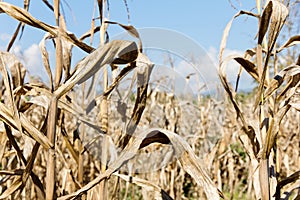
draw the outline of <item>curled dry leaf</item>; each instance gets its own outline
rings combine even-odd
[[[260,20],[258,38],[258,44],[262,44],[262,43],[267,31],[268,31],[268,51],[271,52],[274,46],[280,31],[283,26],[286,19],[288,15],[288,10],[285,5],[281,3],[278,1],[270,0],[267,5],[263,12]]]
[[[48,52],[46,48],[46,40],[51,38],[51,35],[48,33],[47,32],[39,44],[39,47],[41,52],[43,63],[45,68],[50,81],[50,87],[52,91],[53,88],[53,78],[52,74],[49,60],[49,56]]]
[[[63,30],[56,27],[51,26],[34,18],[24,9],[5,2],[0,2],[0,13],[5,13],[19,21],[31,26],[32,26],[50,33],[52,36],[57,37],[59,33],[59,35],[85,51],[89,53],[93,51],[95,49],[94,48],[78,40],[74,34],[68,32],[64,32]]]
[[[137,69],[136,67],[137,79],[137,96],[132,114],[130,119],[127,125],[126,126],[126,130],[125,134],[122,138],[119,143],[123,149],[126,146],[129,141],[131,136],[133,135],[140,120],[144,110],[146,106],[147,96],[148,85],[149,83],[151,73],[153,69],[154,65],[145,54],[139,53],[139,55],[136,61]]]
[[[113,173],[113,175],[117,176],[126,181],[127,182],[131,182],[139,186],[144,188],[148,191],[150,192],[154,192],[157,199],[168,200],[172,200],[172,198],[161,188],[157,185],[152,182],[136,177],[131,177],[127,175],[117,173]]]
[[[132,36],[138,39],[139,43],[138,46],[140,51],[142,52],[142,42],[140,36],[138,32],[135,28],[134,26],[130,25],[126,25],[116,22],[109,21],[105,21],[105,23],[112,24],[116,24],[123,28],[125,30]]]
[[[121,81],[122,79],[126,77],[127,74],[137,67],[137,63],[145,65],[146,63],[151,68],[153,67],[152,64],[148,58],[147,60],[149,61],[141,61],[142,56],[143,57],[147,57],[144,54],[140,53],[139,53],[138,57],[136,60],[136,62],[131,63],[122,69],[116,77],[111,85],[108,87],[106,91],[94,98],[89,104],[86,109],[86,113],[88,113],[96,106],[96,102],[103,98],[104,97],[106,97],[111,94],[111,93]],[[135,73],[129,89],[130,92],[133,87],[133,84],[136,78],[136,74],[138,73]]]
[[[20,65],[21,65],[18,59],[13,55],[9,53],[5,52],[0,52],[0,70],[4,83],[6,91],[8,103],[9,104],[8,106],[9,108],[12,112],[12,117],[16,120],[14,120],[17,130],[20,130],[18,131],[22,132],[22,128],[21,126],[19,114],[17,108],[17,107],[14,96],[13,95],[13,87],[9,74],[7,70],[7,67],[17,67]],[[21,82],[21,77],[20,80]]]
[[[58,88],[54,93],[57,97],[61,97],[63,95],[75,86],[75,84],[79,84],[84,82],[92,76],[105,65],[113,63],[117,59],[121,56],[128,53],[135,55],[136,56],[130,56],[132,60],[127,60],[127,63],[133,62],[136,58],[138,54],[137,51],[137,47],[134,42],[128,41],[115,40],[108,43],[102,46],[101,46],[78,63],[73,73],[71,74],[69,79],[65,83],[58,87]]]
[[[220,46],[219,55],[219,63],[221,63],[223,59],[223,54],[226,47],[227,41],[232,24],[235,18],[239,17],[240,16],[245,14],[246,15],[255,17],[259,17],[259,16],[253,13],[246,11],[241,11],[234,15],[234,16],[228,23],[225,28],[223,32],[223,33]]]
[[[289,40],[278,49],[277,48],[277,52],[279,52],[286,48],[288,48],[292,46],[296,45],[300,43],[300,35],[295,35],[297,36],[291,36],[293,37],[289,38]]]
[[[249,75],[250,75],[257,81],[259,81],[259,78],[257,68],[254,63],[253,63],[249,60],[246,59],[242,57],[236,57],[232,59],[236,60],[246,71],[247,71]]]
[[[71,194],[63,196],[58,198],[58,200],[74,199],[92,188],[100,182],[108,177],[122,167],[126,162],[134,157],[138,152],[138,150],[152,143],[159,142],[157,143],[170,144],[174,148],[176,156],[179,161],[186,172],[190,174],[200,186],[202,186],[207,197],[207,198],[215,200],[216,199],[220,199],[224,195],[217,188],[207,173],[204,166],[202,166],[202,162],[197,157],[187,142],[180,136],[170,131],[162,129],[149,129],[149,130],[142,132],[136,134],[131,140],[121,153],[118,158],[109,165],[107,170],[102,174],[101,174],[95,179],[90,182],[79,190]]]
[[[22,127],[26,130],[28,134],[38,142],[46,149],[52,148],[53,146],[46,136],[33,126],[33,125],[21,112],[20,117],[20,122]],[[17,129],[17,126],[14,118],[11,112],[4,104],[0,103],[0,118],[7,124],[15,129]]]
[[[20,22],[17,27],[16,30],[11,38],[7,48],[7,51],[10,51],[11,47],[12,47],[14,42],[18,35],[21,28],[21,32],[20,37],[21,38],[24,31],[25,26],[26,25]],[[28,11],[30,3],[30,1],[28,0],[24,0],[24,8],[27,12]]]
[[[257,53],[258,69],[260,77],[260,83],[255,103],[254,109],[256,109],[262,99],[262,95],[265,84],[267,84],[269,80],[267,78],[267,83],[265,83],[266,78],[267,74],[268,63],[273,49],[279,34],[283,26],[288,15],[288,10],[285,5],[277,1],[270,0],[267,5],[263,12],[260,20],[259,29]],[[268,31],[268,49],[266,57],[264,60],[264,65],[262,65],[262,43],[267,31]]]
[[[286,67],[279,72],[271,81],[266,90],[264,94],[264,100],[265,100],[275,93],[280,86],[281,86],[284,81],[288,81],[287,82],[293,77],[299,74],[300,74],[300,66],[296,65],[292,65],[287,67]],[[289,83],[283,91],[287,91],[290,87],[291,86]],[[281,95],[283,95],[282,93]]]
[[[11,184],[11,186],[0,195],[0,199],[6,199],[12,194],[16,191],[23,185],[22,180],[22,178],[21,177],[17,177],[15,181]]]
[[[300,112],[300,102],[296,103],[289,103],[289,105],[290,105],[295,109]]]
[[[228,63],[231,59],[239,58],[241,57],[237,55],[233,55],[225,58],[223,62],[220,64],[219,71],[219,76],[222,84],[229,97],[229,98],[233,105],[236,112],[238,118],[241,120],[242,124],[242,129],[247,135],[252,145],[253,153],[254,151],[255,156],[258,154],[260,145],[256,137],[255,129],[247,122],[245,117],[244,114],[235,98],[236,93],[234,91],[231,86],[228,82],[226,75],[226,71],[225,70]]]
[[[259,81],[258,75],[258,71],[256,66],[255,65],[255,64],[250,61],[250,57],[251,58],[257,53],[252,49],[247,49],[244,54],[244,56],[243,58],[241,57],[242,60],[241,61],[243,64],[244,65],[240,64],[240,69],[237,76],[235,91],[237,91],[241,74],[242,73],[242,69],[245,68],[245,70],[257,81]],[[254,77],[256,77],[255,74],[257,74],[257,78]],[[249,68],[248,71],[246,68]],[[250,74],[255,73],[252,75]],[[247,61],[242,61],[245,60]],[[242,66],[245,65],[247,66]],[[239,62],[238,60],[237,62]],[[245,62],[247,63],[244,63]],[[251,63],[248,63],[249,62]]]

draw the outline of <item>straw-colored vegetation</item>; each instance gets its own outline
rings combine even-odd
[[[143,53],[142,42],[137,31],[134,27],[107,21],[108,11],[107,1],[97,0],[99,17],[92,19],[91,30],[79,38],[68,31],[61,10],[59,0],[51,2],[43,1],[54,13],[56,25],[49,25],[31,16],[28,11],[31,1],[25,0],[23,9],[4,2],[0,2],[0,13],[8,15],[20,23],[8,44],[7,51],[0,51],[1,84],[0,123],[0,199],[193,199],[300,199],[300,104],[299,99],[300,59],[299,52],[292,46],[300,42],[300,35],[289,37],[283,45],[279,33],[286,24],[290,26],[297,25],[299,18],[288,19],[289,10],[298,2],[284,2],[272,0],[264,2],[256,1],[258,13],[242,11],[233,17],[224,31],[220,49],[219,76],[226,95],[223,99],[215,99],[199,95],[198,99],[182,102],[171,92],[161,92],[149,82],[152,70],[155,66]],[[16,38],[23,30],[23,26],[32,26],[45,32],[45,36],[40,45],[43,61],[49,79],[44,81],[32,79],[25,83],[26,67],[10,51],[14,44]],[[245,55],[238,55],[222,58],[231,25],[234,19],[242,15],[249,15],[258,19],[257,45],[245,51]],[[232,59],[241,65],[240,72],[250,74],[258,87],[248,93],[239,93],[232,88],[226,77],[227,62]],[[108,26],[120,26],[139,42],[118,40],[108,41],[106,37]],[[86,52],[86,56],[74,66],[71,62],[73,48],[78,48]],[[50,62],[46,43],[49,39],[53,41],[55,54],[55,62]],[[84,41],[88,38],[92,41],[94,37],[99,37],[100,45],[96,49]],[[99,71],[103,74],[100,83],[103,92],[98,93],[95,85],[99,85]],[[120,89],[125,79],[132,82],[127,89]]]

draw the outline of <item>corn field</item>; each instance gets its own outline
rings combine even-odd
[[[279,35],[286,25],[298,25],[297,18],[289,18],[290,11],[297,7],[297,2],[271,0],[267,1],[256,1],[257,11],[239,11],[228,23],[223,33],[220,44],[218,74],[222,91],[225,95],[220,98],[199,94],[191,99],[180,98],[172,91],[161,91],[151,82],[155,65],[143,50],[143,40],[134,26],[109,21],[109,3],[105,0],[98,0],[95,6],[99,16],[92,19],[91,28],[81,37],[67,30],[66,21],[62,11],[60,0],[49,1],[43,0],[46,6],[52,11],[55,18],[55,25],[48,24],[32,16],[29,11],[31,0],[24,0],[24,8],[0,1],[0,16],[7,15],[19,23],[16,30],[8,42],[6,51],[0,51],[0,100],[0,199],[44,199],[48,200],[85,199],[257,199],[265,200],[274,199],[300,199],[300,55],[296,45],[300,42],[299,33],[283,40]],[[25,25],[44,32],[44,38],[39,43],[44,68],[47,73],[47,80],[27,78],[26,66],[11,51],[17,37],[23,33]],[[256,45],[247,49],[243,55],[224,56],[230,30],[235,18],[245,16],[257,19],[257,28]],[[248,93],[238,92],[241,73],[247,73],[252,77],[257,86]],[[130,40],[109,40],[108,29],[112,26],[118,26],[134,39]],[[225,71],[231,66],[231,60],[239,64],[236,85],[230,85]],[[72,63],[72,52],[75,48],[85,52],[86,56],[76,63]],[[50,60],[49,47],[50,41],[55,54],[55,61]],[[87,41],[92,41],[96,36],[100,40],[97,48]],[[124,7],[128,6],[125,0]]]

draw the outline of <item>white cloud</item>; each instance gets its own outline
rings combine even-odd
[[[1,51],[5,51],[6,49],[6,47],[11,37],[9,34],[5,33],[0,33],[0,49]]]
[[[40,47],[36,44],[34,44],[29,47],[30,48],[25,49],[24,54],[24,60],[29,71],[37,71],[41,68],[42,64],[41,59],[41,54],[39,48]]]
[[[23,60],[23,56],[22,53],[23,55],[22,51],[22,47],[19,45],[15,45],[14,47],[13,45],[12,52],[12,53],[16,55],[19,59]]]
[[[11,39],[11,35],[10,35],[6,33],[1,33],[0,36],[0,40],[6,42],[10,40]]]
[[[31,46],[24,50],[23,57],[24,62],[27,70],[31,76],[35,76],[45,79],[45,77],[47,77],[44,67],[43,68],[41,53],[38,44],[32,44]]]
[[[15,55],[20,61],[26,69],[27,73],[26,77],[28,78],[28,75],[38,77],[44,80],[47,80],[47,74],[42,63],[42,59],[40,51],[38,44],[33,44],[24,50],[22,46],[18,43],[15,43],[11,50],[11,53]]]
[[[177,73],[181,75],[183,81],[187,75],[196,72],[196,75],[192,76],[189,81],[189,86],[193,92],[198,92],[201,86],[206,85],[206,88],[202,88],[201,92],[207,92],[214,93],[217,87],[221,85],[218,75],[218,51],[215,47],[210,47],[206,53],[206,54],[196,56],[195,54],[191,60],[192,61],[183,60],[177,64],[175,69]],[[239,73],[239,67],[238,63],[234,61],[230,61],[226,69],[226,73],[228,81],[235,87],[238,71]],[[239,85],[239,90],[248,90],[253,87],[253,79],[243,70],[240,80]],[[230,55],[239,55],[243,56],[243,52],[235,50],[226,49],[224,52],[224,58]]]

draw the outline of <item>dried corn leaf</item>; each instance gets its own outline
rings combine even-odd
[[[5,13],[19,21],[25,23],[34,27],[39,28],[46,31],[49,31],[50,33],[55,35],[55,28],[51,26],[37,20],[30,15],[26,10],[8,3],[4,2],[0,2],[0,13]]]
[[[69,42],[69,41],[62,37],[60,38],[61,48],[62,48],[61,51],[62,54],[61,57],[62,66],[64,71],[64,77],[66,81],[69,78],[70,74],[71,63],[72,51],[73,44]],[[60,28],[63,32],[67,32],[67,29],[65,20],[63,15],[60,15]],[[57,48],[57,45],[56,46]]]
[[[229,34],[229,32],[231,28],[233,21],[233,20],[241,15],[245,15],[244,14],[255,17],[257,17],[259,16],[255,14],[250,12],[245,11],[241,11],[239,12],[229,21],[224,30],[223,33],[220,46],[219,55],[219,63],[221,63],[223,59],[223,54],[226,47],[227,41]]]
[[[300,171],[296,171],[298,172],[295,172],[289,176],[280,181],[277,186],[280,190],[282,188],[286,185],[289,184],[298,180],[300,180]]]
[[[47,7],[51,10],[54,11],[54,9],[52,5],[46,0],[42,0]]]
[[[267,72],[269,59],[272,51],[276,42],[278,36],[283,26],[288,15],[288,9],[285,7],[286,6],[278,1],[269,0],[268,4],[264,10],[261,18],[259,27],[258,46],[258,51],[260,52],[257,52],[258,58],[258,65],[259,73],[261,70],[261,66],[262,68],[261,61],[262,47],[261,47],[263,39],[264,38],[267,31],[269,28],[268,35],[268,49],[266,57],[264,61],[264,65],[260,79],[260,83],[254,107],[256,109],[258,105],[261,101],[263,99],[262,96],[263,90],[265,83]]]
[[[39,47],[41,52],[43,63],[47,73],[48,77],[49,77],[50,85],[51,90],[53,90],[53,78],[52,74],[49,60],[49,56],[48,52],[46,48],[46,43],[45,45],[46,40],[51,38],[51,36],[48,32],[43,38],[39,44]]]
[[[36,157],[36,155],[32,154],[33,155],[29,158],[29,162],[27,162],[16,141],[14,137],[10,128],[8,125],[4,124],[7,136],[12,145],[16,151],[19,158],[23,163],[26,167],[24,171],[22,171],[22,177],[20,177],[19,176],[15,182],[16,186],[11,189],[6,190],[3,194],[3,196],[6,192],[9,194],[10,194],[19,189],[22,190],[24,187],[27,180],[29,176],[30,175],[36,187],[37,191],[37,193],[42,200],[43,198],[43,186],[41,182],[37,176],[32,172],[33,162]],[[36,146],[37,148],[33,150],[37,153],[37,149],[39,146],[38,142],[37,144],[36,142]],[[19,177],[21,180],[22,185],[18,184],[18,181]]]
[[[268,29],[269,29],[268,34],[268,51],[271,52],[273,48],[280,31],[288,15],[288,9],[285,7],[286,6],[278,1],[270,0],[267,5],[262,14],[262,15],[259,26],[258,40],[258,44],[262,44],[262,42],[265,36]]]
[[[6,190],[0,195],[0,199],[6,199],[12,194],[19,189],[21,189],[19,188],[23,185],[21,177],[18,177],[7,190]]]
[[[237,55],[234,55],[226,57],[222,63],[220,63],[219,70],[219,76],[222,84],[229,97],[229,98],[233,105],[236,112],[238,118],[241,120],[242,124],[242,129],[247,135],[251,142],[253,151],[255,154],[256,156],[259,151],[259,143],[256,137],[255,129],[250,125],[249,125],[244,116],[244,114],[242,111],[235,98],[235,93],[231,86],[228,82],[226,75],[226,70],[225,70],[227,65],[230,60],[235,58],[240,57]]]
[[[119,142],[120,146],[123,148],[125,147],[130,139],[134,133],[143,113],[144,110],[146,106],[147,96],[148,85],[150,78],[151,73],[154,66],[154,65],[145,54],[139,53],[139,55],[136,61],[137,69],[136,67],[137,73],[137,95],[133,111],[130,119],[127,125],[126,126],[126,130],[125,134],[121,139]]]
[[[106,97],[111,94],[111,93],[121,81],[125,78],[127,74],[133,70],[135,67],[136,69],[136,63],[132,63],[127,66],[123,68],[111,84],[107,89],[106,91],[105,91],[101,94],[97,96],[93,99],[91,101],[88,105],[86,109],[86,113],[88,113],[96,106],[96,102],[100,100],[104,97]],[[131,91],[131,89],[133,86],[133,84],[130,85],[132,86],[128,89]]]
[[[267,134],[266,143],[263,148],[262,158],[265,159],[269,157],[271,150],[274,147],[276,138],[279,131],[280,125],[283,118],[291,107],[289,104],[287,104],[282,107],[281,107],[274,117],[274,118],[269,119],[272,121],[269,124],[269,126]]]
[[[249,49],[245,51],[243,59],[241,56],[241,60],[235,60],[240,63],[240,68],[237,77],[235,91],[239,90],[238,89],[239,82],[243,67],[255,80],[259,81],[257,68],[254,63],[252,63],[249,59],[255,55],[256,53],[253,49]],[[255,78],[256,76],[254,75],[257,74],[257,78]],[[254,74],[252,74],[253,72]]]
[[[281,86],[284,81],[289,81],[292,77],[297,75],[300,74],[300,66],[296,65],[291,65],[281,70],[271,81],[266,90],[264,94],[264,98],[265,100],[268,98],[277,91],[277,89]],[[287,83],[286,89],[282,90],[285,91],[292,87],[289,87],[292,85],[288,84]],[[281,96],[285,93],[278,95]]]
[[[28,134],[38,142],[46,149],[52,148],[53,146],[45,135],[35,128],[33,124],[23,115],[25,114],[20,113],[20,122],[22,127],[26,130]],[[7,124],[15,129],[17,129],[17,126],[15,121],[10,110],[8,110],[6,106],[4,104],[0,103],[0,119],[4,121]]]
[[[116,24],[123,28],[124,29],[132,36],[138,39],[139,43],[138,46],[142,53],[142,42],[139,34],[137,30],[131,25],[126,25],[116,22],[109,21],[105,21],[105,23],[112,24]],[[117,62],[116,64],[118,64]]]
[[[37,142],[36,142],[32,150],[32,152],[28,160],[28,162],[25,169],[23,174],[22,175],[22,182],[23,182],[25,186],[25,184],[29,176],[31,176],[33,182],[35,186],[37,197],[38,195],[38,199],[45,199],[45,194],[43,185],[38,177],[32,171],[34,166],[34,162],[37,156],[38,151],[40,144]]]
[[[259,81],[259,78],[257,68],[254,63],[253,63],[249,60],[246,59],[242,57],[236,57],[232,59],[236,60],[248,73],[248,74],[252,76],[255,80]]]
[[[21,33],[20,37],[21,39],[25,26],[25,24],[21,23],[19,23],[16,30],[11,38],[7,48],[7,51],[10,51],[11,47],[12,47],[14,42],[15,42],[15,40],[20,30],[21,27]],[[24,8],[27,12],[28,11],[30,3],[30,1],[28,0],[24,0]]]
[[[295,109],[299,112],[300,112],[300,102],[298,103],[290,103],[288,104],[292,106],[290,107],[293,107]]]
[[[16,39],[22,25],[22,23],[19,23],[13,35],[10,40],[8,45],[6,49],[8,53],[10,51],[11,47],[12,47],[14,42],[15,42],[15,38]]]
[[[225,90],[229,96],[230,99],[236,111],[237,115],[242,121],[244,127],[246,127],[248,126],[246,122],[243,114],[236,100],[235,99],[235,93],[232,88],[232,86],[228,83],[226,75],[226,71],[225,71],[227,63],[232,59],[233,59],[240,56],[233,55],[231,56],[226,57],[222,63],[220,63],[219,72],[219,76],[222,84]]]
[[[14,136],[13,136],[11,128],[6,124],[4,124],[5,130],[7,137],[15,150],[16,150],[17,154],[17,155],[19,158],[24,164],[25,166],[27,163],[27,162],[17,142],[16,141]]]
[[[28,91],[26,92],[22,92],[22,95],[29,97],[24,101],[28,104],[32,104],[40,106],[46,109],[47,110],[49,106],[50,102],[51,95],[49,91],[42,87],[36,86],[32,84],[28,84],[25,86]],[[77,105],[75,101],[68,101],[64,98],[60,98],[58,102],[58,108],[63,110],[75,116],[80,121],[94,129],[100,133],[104,133],[100,130],[100,127],[94,122],[87,118],[83,109],[83,108],[78,105]],[[1,108],[0,110],[0,117],[1,115]],[[4,112],[2,115],[5,114]]]
[[[285,102],[291,102],[292,99],[292,104],[300,100],[296,98],[300,96],[299,95],[299,91],[296,90],[299,89],[300,81],[300,74],[298,74],[296,75],[291,77],[290,81],[288,83],[285,87],[282,92],[280,92],[276,99],[276,101],[280,102],[283,97]]]
[[[267,32],[269,25],[272,13],[272,3],[270,0],[269,2],[265,8],[264,9],[262,15],[260,19],[258,35],[258,44],[262,45],[263,40]]]
[[[203,161],[202,163],[196,156],[191,148],[187,142],[183,138],[176,134],[167,130],[161,129],[151,129],[144,132],[137,133],[131,140],[121,153],[119,157],[109,165],[107,170],[102,174],[95,179],[90,182],[79,190],[71,194],[63,196],[58,198],[58,200],[74,199],[95,186],[96,185],[103,180],[111,176],[115,172],[123,166],[127,161],[131,159],[138,154],[138,150],[152,143],[159,142],[157,143],[169,144],[173,146],[177,158],[186,172],[190,174],[200,186],[202,186],[206,194],[207,198],[212,199],[220,199],[220,197],[224,195],[218,190],[213,182],[210,178],[202,165]]]
[[[129,34],[138,39],[139,43],[138,46],[140,53],[142,50],[142,43],[139,34],[135,28],[133,26],[129,25],[125,25],[115,22],[105,21],[105,23],[112,24],[117,24],[126,30]],[[131,52],[127,52],[129,51],[125,49],[125,51],[124,52],[120,52],[119,57],[114,60],[112,64],[126,64],[128,63],[128,60],[134,60],[136,57],[136,55]],[[91,91],[93,91],[94,88],[96,83],[97,77],[98,76],[94,76],[91,78],[93,78],[87,94],[87,97],[90,97]],[[93,26],[91,31],[89,32],[91,33],[90,36],[93,37],[94,30],[97,31],[94,29],[94,25],[92,24]],[[114,80],[114,82],[117,83],[119,83]],[[131,64],[129,67],[129,69],[131,65],[132,66]],[[112,66],[114,65],[110,65]],[[94,20],[93,21],[94,23]]]
[[[19,114],[17,108],[13,94],[13,87],[11,83],[10,77],[7,70],[7,67],[15,67],[16,65],[18,66],[21,64],[20,63],[16,57],[16,56],[6,52],[0,52],[0,69],[4,83],[8,97],[7,100],[8,98],[9,107],[12,111],[12,116],[14,119],[17,130],[18,130],[21,132],[22,132],[22,128],[21,126]]]
[[[260,161],[259,168],[259,180],[261,191],[261,199],[264,200],[268,200],[270,199],[269,186],[269,173],[268,175],[269,168],[268,161],[267,159],[263,159]]]
[[[131,177],[127,175],[117,173],[113,173],[113,175],[117,176],[126,181],[127,182],[131,182],[139,186],[144,188],[148,191],[150,192],[154,192],[155,194],[155,198],[157,199],[168,200],[172,200],[172,198],[161,188],[152,182],[136,177]]]
[[[0,2],[0,13],[5,13],[19,21],[31,26],[32,26],[45,31],[48,32],[55,37],[57,37],[59,33],[63,38],[64,38],[80,48],[89,53],[93,51],[95,49],[94,48],[80,41],[76,38],[74,34],[65,32],[60,29],[56,27],[51,26],[34,18],[25,10],[21,8],[5,2]]]
[[[288,48],[292,46],[296,45],[300,43],[300,35],[295,35],[297,36],[294,36],[290,38],[289,39],[289,40],[278,49],[277,52],[279,52],[286,48]]]
[[[280,125],[283,118],[291,107],[290,105],[286,104],[285,106],[279,109],[279,110],[274,117],[270,119],[269,125],[267,133],[265,145],[263,147],[261,157],[259,172],[260,188],[261,186],[262,199],[270,199],[270,185],[269,178],[272,179],[271,175],[269,163],[269,158],[271,151],[275,144],[276,138],[279,131]]]
[[[68,137],[68,135],[65,129],[66,128],[62,128],[62,132],[61,130],[63,138],[66,144],[67,149],[69,150],[73,158],[76,162],[77,164],[79,160],[78,152],[75,149],[71,142],[70,141]]]
[[[279,2],[280,1],[275,1],[271,0],[267,5],[272,4],[272,8],[271,19],[269,27],[268,36],[268,51],[270,52],[272,51],[277,39],[280,32],[285,22],[289,12],[288,11],[288,10],[284,4]]]
[[[35,139],[35,141],[39,142],[46,150],[53,147],[53,145],[46,136],[37,129],[34,126],[26,117],[24,114],[20,113],[20,118],[22,125],[22,126],[28,133],[31,137]]]
[[[132,60],[127,60],[127,63],[133,62],[137,56],[137,48],[134,42],[127,41],[115,40],[100,47],[80,61],[77,65],[74,71],[68,80],[63,84],[54,92],[56,96],[60,97],[73,88],[75,84],[79,84],[84,82],[92,76],[105,65],[113,63],[115,60],[125,54],[132,54],[136,56],[130,56]]]

